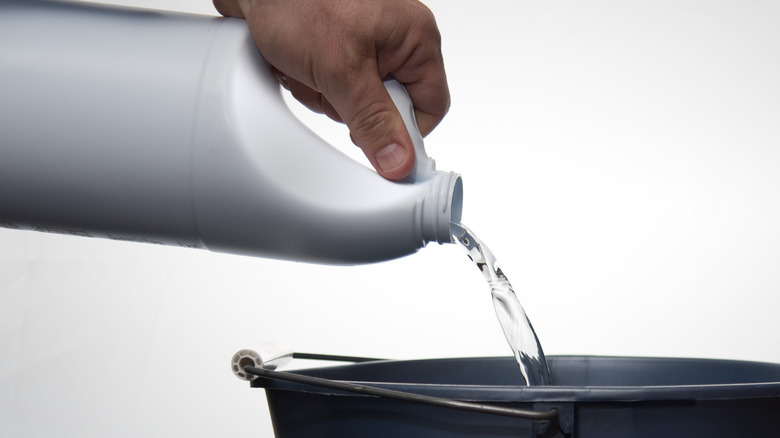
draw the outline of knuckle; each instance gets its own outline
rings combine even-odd
[[[382,145],[388,141],[392,127],[391,126],[394,114],[392,109],[379,102],[364,102],[351,118],[351,123],[348,123],[350,130],[359,146],[376,145]]]

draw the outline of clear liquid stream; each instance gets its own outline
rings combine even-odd
[[[548,366],[540,343],[531,324],[510,283],[498,265],[495,258],[489,249],[467,228],[461,224],[450,223],[450,229],[453,242],[457,242],[467,253],[470,259],[476,264],[489,284],[497,317],[522,373],[527,385],[551,385],[551,380]]]

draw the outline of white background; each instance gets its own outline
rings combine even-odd
[[[453,102],[450,114],[425,144],[441,168],[462,172],[466,191],[464,221],[492,248],[515,286],[548,354],[688,356],[780,362],[780,228],[780,3],[769,1],[429,1],[440,27]],[[298,351],[399,358],[509,355],[493,312],[486,284],[457,247],[432,245],[407,258],[369,266],[331,267],[249,258],[182,249],[0,230],[0,437],[272,436],[263,393],[234,378],[228,364],[234,351],[267,342],[280,343]],[[302,116],[328,140],[357,156],[342,127],[301,110]],[[120,3],[213,14],[208,0],[127,0]]]

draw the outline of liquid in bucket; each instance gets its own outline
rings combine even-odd
[[[453,242],[458,242],[481,271],[488,282],[490,287],[495,310],[500,324],[528,386],[537,385],[551,385],[551,380],[548,365],[540,343],[531,324],[510,283],[498,265],[491,251],[480,240],[476,238],[473,232],[461,224],[450,223],[450,228]]]

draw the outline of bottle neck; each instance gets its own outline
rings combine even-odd
[[[446,243],[451,243],[450,223],[460,223],[462,211],[463,193],[462,179],[459,174],[452,172],[437,171],[431,179],[431,190],[429,195],[421,200],[419,207],[421,211],[421,221],[422,239],[426,242],[435,241],[441,244]]]

